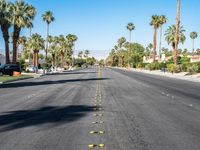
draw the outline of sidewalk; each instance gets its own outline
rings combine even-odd
[[[200,73],[192,75],[187,75],[186,76],[187,72],[175,73],[174,74],[166,72],[165,73],[158,70],[154,71],[145,70],[143,69],[139,69],[131,68],[130,71],[139,72],[149,74],[162,76],[167,77],[179,79],[191,81],[196,82],[200,82]],[[114,67],[116,68],[124,70],[128,70],[125,68]]]

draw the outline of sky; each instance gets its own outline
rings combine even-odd
[[[126,28],[127,24],[131,22],[135,24],[136,28],[132,33],[132,42],[138,42],[146,47],[150,43],[153,41],[153,28],[149,25],[151,16],[155,14],[160,15],[164,15],[169,19],[168,23],[164,25],[164,32],[170,25],[175,24],[176,10],[176,4],[177,0],[24,0],[28,3],[33,5],[37,10],[37,14],[34,20],[34,24],[33,33],[40,33],[45,39],[46,33],[46,24],[42,20],[41,16],[45,11],[49,10],[53,12],[55,20],[50,26],[50,34],[54,36],[62,34],[65,35],[70,34],[74,34],[78,36],[78,40],[75,46],[75,54],[82,50],[90,50],[92,56],[94,56],[99,59],[101,58],[105,58],[121,36],[128,39],[128,32]],[[200,0],[181,0],[181,23],[186,31],[185,34],[187,39],[184,45],[180,45],[180,48],[187,48],[190,50],[192,45],[192,41],[189,37],[190,32],[195,31],[199,33],[199,37],[196,41],[196,48],[200,46],[200,16],[199,12],[200,8]],[[4,45],[1,31],[0,34],[0,50],[3,54]],[[23,29],[20,35],[29,35],[29,31],[27,29]],[[167,44],[163,36],[163,47],[170,48],[172,47]]]

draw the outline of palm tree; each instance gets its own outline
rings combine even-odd
[[[16,1],[12,8],[13,15],[12,15],[11,19],[13,26],[14,24],[13,41],[13,63],[16,63],[17,61],[17,42],[19,38],[20,34],[22,28],[27,27],[28,22],[34,19],[36,12],[35,8],[31,5],[26,4],[25,2],[21,0],[22,1]]]
[[[196,32],[191,32],[190,35],[190,37],[193,41],[193,48],[192,53],[193,55],[195,50],[194,46],[194,42],[197,37],[198,37],[198,33]]]
[[[176,33],[176,27],[177,26],[173,25],[171,26],[167,29],[167,30],[165,34],[165,40],[169,43],[167,44],[171,44],[173,48],[174,54],[175,56],[176,51],[175,53],[176,43],[176,35],[175,37]],[[178,39],[179,39],[178,43],[181,42],[183,44],[185,42],[186,38],[184,34],[185,31],[182,26],[181,26],[179,30]]]
[[[56,63],[55,65],[56,56],[57,52],[58,54],[58,49],[57,42],[55,38],[56,37],[48,36],[48,43],[50,44],[48,50],[48,51],[52,56],[52,66],[55,67]]]
[[[159,28],[160,24],[160,17],[157,15],[153,15],[151,18],[151,20],[150,25],[153,26],[154,30],[154,36],[153,40],[154,38],[153,42],[154,40],[153,49],[153,62],[155,62],[155,58],[157,45],[157,29]]]
[[[83,51],[81,51],[78,53],[78,57],[82,59],[83,53]]]
[[[33,25],[32,21],[28,21],[26,26],[29,30],[30,34],[29,32],[31,38],[32,34],[32,31]]]
[[[120,62],[119,60],[119,64],[122,68],[123,63],[124,59],[123,61],[124,57],[122,54],[122,48],[126,42],[126,39],[124,37],[120,37],[122,38],[118,39],[117,44],[119,45],[116,47],[120,48],[118,50],[119,56]]]
[[[89,58],[88,57],[90,53],[89,50],[85,50],[84,53],[85,58]]]
[[[6,1],[5,0],[1,0],[0,3],[0,22],[1,30],[3,35],[5,47],[5,48],[6,64],[10,63],[9,48],[9,29],[11,25],[10,19],[11,17],[11,12],[10,14],[12,4],[10,3],[6,3]]]
[[[127,29],[129,32],[129,45],[128,58],[128,68],[130,68],[130,60],[131,46],[131,34],[132,30],[135,30],[135,25],[132,23],[128,23],[127,28]]]
[[[22,37],[19,37],[18,42],[18,46],[21,45],[22,46],[22,50],[21,55],[23,59],[25,55],[25,48],[27,40],[28,39],[24,36],[20,36]]]
[[[44,20],[47,24],[47,30],[46,45],[45,54],[46,52],[45,56],[47,57],[45,57],[47,62],[47,58],[48,52],[47,54],[48,44],[49,28],[49,25],[56,19],[53,17],[53,13],[50,11],[46,11],[42,16],[43,22]]]
[[[167,22],[168,18],[167,20],[166,16],[162,15],[160,17],[159,15],[160,25],[160,39],[159,52],[159,61],[161,59],[161,55],[162,43],[162,33],[163,25]]]
[[[180,22],[180,0],[177,0],[177,8],[176,23],[176,27],[175,40],[175,44],[174,55],[173,60],[174,58],[174,65],[177,65],[177,52],[179,41],[180,41],[179,38]]]
[[[28,44],[31,49],[31,51],[32,49],[34,53],[33,60],[34,67],[38,67],[38,56],[39,50],[43,50],[44,48],[44,42],[45,42],[43,38],[38,34],[36,33],[32,35],[28,40]]]
[[[73,49],[75,46],[75,42],[79,39],[78,38],[76,35],[68,34],[66,37],[69,43],[72,44]],[[74,54],[75,48],[73,51],[73,52],[72,64],[70,65],[74,66]]]

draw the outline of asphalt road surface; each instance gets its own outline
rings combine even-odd
[[[125,71],[116,69],[105,68],[99,69],[94,67],[89,69],[67,72],[61,74],[44,76],[40,78],[21,81],[0,85],[0,150],[86,150],[90,149],[119,150],[200,150],[200,84],[192,82],[145,74]]]

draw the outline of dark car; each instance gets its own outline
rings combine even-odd
[[[19,72],[21,72],[21,69],[19,65],[13,64],[8,64],[0,66],[0,75],[8,75],[12,76],[14,71]]]

